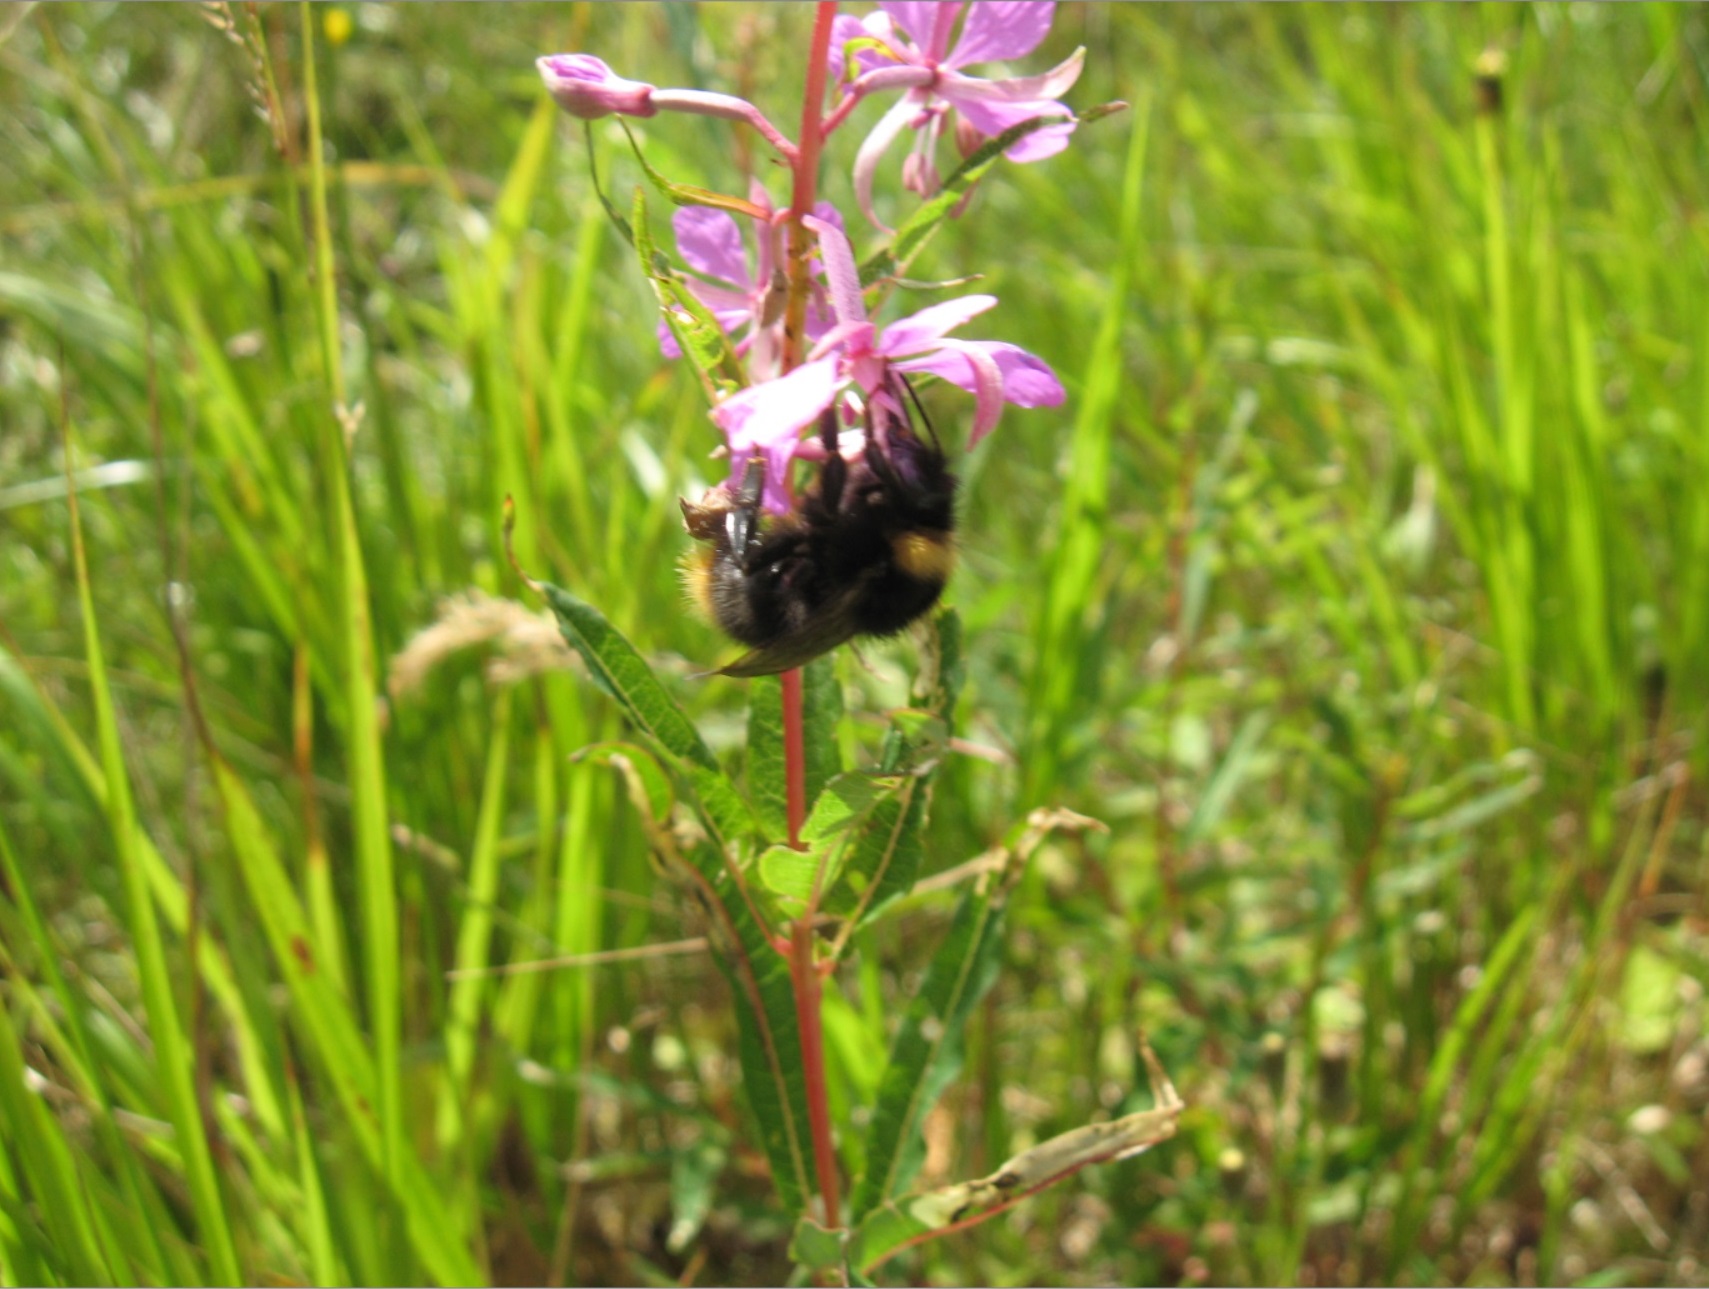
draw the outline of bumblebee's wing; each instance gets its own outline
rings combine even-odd
[[[857,633],[853,607],[862,589],[857,585],[820,609],[801,628],[748,651],[715,674],[741,678],[776,674],[801,666],[849,640]]]

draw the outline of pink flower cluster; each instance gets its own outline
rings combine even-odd
[[[766,461],[764,505],[778,514],[791,508],[789,480],[793,460],[822,451],[817,437],[801,435],[835,406],[848,424],[872,407],[907,420],[906,409],[891,407],[899,375],[929,374],[974,394],[970,447],[995,428],[1005,402],[1028,408],[1060,405],[1065,391],[1045,361],[1009,343],[955,338],[949,334],[998,303],[992,294],[975,294],[937,304],[883,326],[870,321],[852,247],[836,210],[823,201],[802,221],[818,240],[805,328],[812,349],[798,368],[782,371],[784,227],[787,217],[757,183],[749,194],[755,250],[750,257],[736,220],[722,209],[680,208],[673,219],[679,256],[690,272],[687,287],[733,338],[752,383],[715,406],[712,417],[727,439],[734,479],[740,480],[754,455]],[[873,94],[901,91],[858,149],[853,174],[856,202],[872,225],[885,229],[874,210],[873,186],[880,159],[905,129],[917,138],[903,165],[903,188],[925,197],[940,187],[934,152],[948,124],[963,154],[1024,121],[1047,120],[1006,151],[1008,159],[1029,163],[1062,151],[1076,125],[1073,113],[1060,99],[1081,73],[1084,49],[1041,76],[986,79],[966,73],[973,64],[1022,58],[1036,49],[1049,31],[1055,4],[1017,0],[975,0],[971,4],[885,2],[864,18],[836,17],[827,68],[840,98],[822,121],[827,137]],[[663,89],[619,76],[592,54],[566,54],[537,60],[545,85],[567,113],[582,119],[678,111],[742,121],[755,127],[786,163],[795,164],[803,152],[746,99],[699,90]],[[679,351],[663,325],[660,344],[671,357]]]

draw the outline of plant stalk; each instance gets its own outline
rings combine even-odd
[[[810,287],[809,265],[814,241],[802,221],[816,201],[817,170],[822,149],[826,69],[832,24],[838,8],[834,0],[822,0],[816,6],[807,66],[798,154],[794,160],[794,183],[788,219],[788,280],[782,366],[786,372],[799,365],[803,355],[806,311]],[[817,1181],[827,1227],[840,1227],[837,1163],[828,1108],[822,1028],[822,976],[815,960],[813,927],[817,918],[820,882],[816,879],[806,910],[790,929],[788,956],[801,1048],[808,1117]],[[790,845],[800,849],[800,832],[806,816],[805,751],[801,671],[792,669],[781,676],[787,819]]]

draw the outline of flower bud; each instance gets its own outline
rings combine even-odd
[[[655,86],[619,77],[599,58],[585,54],[561,54],[537,58],[537,66],[547,87],[560,107],[576,118],[591,120],[613,114],[641,117],[653,117],[658,109],[650,102]]]

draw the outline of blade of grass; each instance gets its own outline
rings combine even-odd
[[[126,891],[127,917],[155,1054],[155,1062],[184,1162],[192,1206],[208,1256],[210,1277],[215,1283],[237,1284],[241,1277],[224,1200],[214,1170],[208,1136],[194,1089],[191,1051],[180,1020],[148,876],[138,842],[139,830],[98,631],[76,490],[68,491],[73,558],[84,629],[84,644],[98,729],[101,771],[106,786],[105,808]],[[63,428],[68,487],[72,449],[69,423]]]

